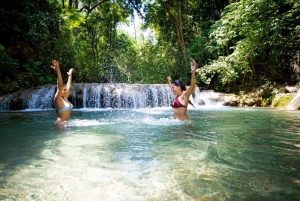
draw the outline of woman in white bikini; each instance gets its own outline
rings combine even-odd
[[[67,85],[65,86],[64,87],[63,82],[59,64],[58,61],[54,60],[53,59],[51,68],[55,70],[57,74],[57,89],[54,98],[54,103],[56,108],[57,114],[57,122],[69,121],[71,112],[73,106],[67,99],[69,96],[72,84],[72,74],[73,68],[70,69],[68,73],[67,73],[69,77],[68,78]]]
[[[175,80],[172,85],[171,80],[172,82],[172,80],[170,76],[168,78],[168,82],[171,89],[174,95],[176,95],[176,98],[172,101],[171,106],[173,109],[174,114],[174,118],[180,120],[189,120],[189,118],[187,114],[187,107],[189,103],[192,104],[189,100],[190,95],[192,94],[195,88],[196,84],[195,74],[196,68],[197,67],[196,62],[192,59],[191,66],[191,83],[187,90],[183,82],[179,80]]]

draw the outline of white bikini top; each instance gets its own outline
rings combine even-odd
[[[58,110],[56,109],[57,112],[60,112],[70,110],[74,107],[73,106],[69,101],[62,97],[61,97],[64,103],[64,107],[62,109]]]

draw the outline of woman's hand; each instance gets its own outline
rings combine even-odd
[[[69,71],[69,72],[66,73],[70,76],[71,75],[72,75],[73,68],[72,67]]]
[[[191,66],[191,71],[194,72],[195,72],[195,71],[197,67],[196,62],[193,60],[192,59]]]
[[[55,60],[54,61],[53,59],[51,68],[55,70],[56,72],[60,67],[59,66],[59,62]]]
[[[168,77],[168,83],[171,83],[172,81],[171,77],[169,75]]]

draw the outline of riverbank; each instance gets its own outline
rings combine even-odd
[[[266,85],[255,88],[248,92],[242,91],[238,93],[234,94],[224,94],[223,100],[223,105],[231,106],[248,107],[266,107],[283,108],[287,107],[296,95],[300,87],[299,85],[287,86],[289,85]],[[300,107],[294,106],[293,109],[297,110]]]

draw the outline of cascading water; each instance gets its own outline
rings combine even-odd
[[[106,84],[93,83],[89,84],[73,84],[69,99],[71,101],[75,108],[109,108],[132,109],[144,108],[163,107],[169,107],[175,96],[172,93],[168,85],[164,84],[155,84],[151,85],[145,84],[123,84],[113,83],[115,84],[108,83]],[[37,109],[54,109],[53,98],[55,91],[55,85],[47,85],[31,90],[29,90],[8,95],[0,100],[0,110],[14,110]],[[204,105],[208,106],[221,104],[217,101],[221,94],[210,91],[205,91],[201,92],[197,86],[190,98],[191,102],[196,106]]]
[[[17,92],[13,94],[9,94],[9,95],[0,99],[0,111],[3,110],[14,110],[35,109],[50,109],[54,107],[53,100],[54,95],[56,86],[52,85],[46,85],[48,86],[43,86],[30,90],[23,91],[21,92]]]
[[[55,88],[57,87],[53,86],[55,87],[49,87],[37,89],[35,93],[32,93],[31,98],[28,100],[26,100],[25,105],[27,105],[27,109],[48,109],[52,107],[53,105],[53,97],[55,93]]]
[[[83,90],[82,105],[83,108],[135,108],[158,107],[162,107],[170,105],[172,96],[171,92],[167,85],[149,85],[137,84],[133,85],[121,84],[90,84],[85,86]]]
[[[293,98],[289,103],[286,108],[288,109],[286,110],[298,110],[300,106],[300,94],[296,94]]]

